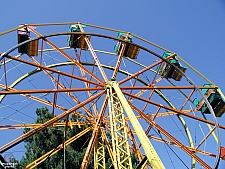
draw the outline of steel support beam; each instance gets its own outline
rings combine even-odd
[[[105,145],[103,136],[101,136],[103,135],[99,133],[99,137],[96,143],[94,150],[94,169],[106,169],[105,162],[105,149],[104,145]]]
[[[118,99],[120,100],[121,104],[127,115],[142,145],[149,162],[151,165],[153,169],[165,169],[165,168],[157,153],[152,145],[149,140],[140,124],[126,99],[119,86],[117,82],[111,82],[110,86],[111,85],[117,95]]]
[[[108,101],[110,118],[110,122],[112,139],[112,143],[114,154],[114,168],[123,169],[132,169],[132,164],[129,146],[128,139],[128,131],[122,105],[115,92],[111,86],[107,86]]]

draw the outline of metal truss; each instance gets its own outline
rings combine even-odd
[[[115,169],[132,169],[132,164],[129,146],[128,141],[128,134],[127,136],[128,130],[126,126],[126,123],[122,106],[120,101],[117,96],[117,95],[111,86],[109,86],[108,91],[108,100],[110,119],[111,130],[112,138],[112,143],[114,155],[114,160],[113,164]]]
[[[105,149],[104,144],[105,146],[104,139],[101,133],[99,133],[99,137],[97,142],[96,143],[94,150],[94,169],[106,169],[105,162]]]

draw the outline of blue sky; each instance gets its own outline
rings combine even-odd
[[[22,23],[41,23],[64,22],[81,22],[128,31],[155,43],[176,53],[184,59],[209,79],[217,85],[225,92],[224,80],[225,76],[224,60],[225,28],[225,1],[221,0],[213,1],[200,0],[196,1],[192,0],[187,1],[177,0],[148,0],[128,0],[121,1],[117,0],[112,1],[102,0],[92,0],[76,1],[68,0],[66,1],[54,0],[45,1],[47,0],[30,1],[26,0],[22,1],[11,0],[1,2],[0,11],[1,11],[0,20],[1,21],[0,32],[16,27]],[[9,48],[1,42],[0,52]],[[225,116],[218,120],[224,125],[224,120]],[[6,43],[16,44],[15,40]],[[223,139],[221,144],[225,145],[225,141]],[[199,81],[193,77],[195,81]]]
[[[194,67],[223,89],[223,83],[222,79],[224,74],[223,62],[222,62],[224,54],[223,50],[225,33],[224,31],[225,23],[224,13],[225,15],[225,2],[221,0],[211,2],[202,0],[194,1],[180,1],[176,0],[170,1],[111,1],[75,1],[66,1],[66,4],[61,1],[41,1],[23,1],[24,6],[18,1],[5,1],[1,3],[1,25],[0,32],[16,27],[19,23],[45,23],[58,22],[77,21],[123,30],[129,31],[137,35],[175,52],[187,61]]]

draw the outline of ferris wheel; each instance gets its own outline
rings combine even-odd
[[[149,168],[157,169],[170,168],[217,168],[220,160],[225,159],[224,151],[221,147],[219,131],[223,131],[225,127],[216,121],[225,113],[225,97],[219,88],[178,55],[171,51],[129,32],[78,22],[71,22],[67,23],[37,24],[25,24],[0,34],[0,38],[7,37],[14,37],[19,43],[8,47],[0,57],[1,65],[0,90],[0,127],[1,137],[0,153],[3,154],[18,146],[28,138],[37,134],[47,128],[80,128],[86,126],[76,135],[66,140],[50,151],[41,155],[25,168],[34,168],[63,149],[66,153],[66,147],[88,133],[90,133],[90,137],[87,141],[87,147],[79,168],[88,168],[93,157],[94,161],[93,169],[106,169],[106,151],[112,162],[112,167],[116,169]],[[34,124],[35,116],[35,109],[45,106],[52,112],[52,117],[46,122]],[[134,166],[131,158],[133,154],[138,160],[138,164]],[[69,121],[71,114],[79,117],[77,121]],[[24,128],[30,128],[27,132],[23,133]],[[192,81],[189,77],[199,80]],[[65,159],[68,152],[63,155]]]

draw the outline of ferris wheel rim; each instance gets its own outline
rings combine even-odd
[[[86,35],[98,36],[101,37],[108,38],[110,39],[123,41],[123,40],[113,37],[114,38],[110,38],[110,36],[105,35],[101,36],[100,34],[88,33],[74,33],[68,32],[70,33],[60,33],[56,35],[56,34],[43,35],[43,36],[31,39],[20,44],[15,46],[7,51],[1,54],[0,61],[6,56],[14,50],[18,48],[19,46],[32,41],[35,40],[36,40],[49,37],[61,35],[79,34]],[[216,126],[217,131],[219,127],[219,125],[217,121],[214,113],[212,113],[213,111],[211,105],[210,105],[205,97],[191,79],[184,74],[181,70],[178,69],[183,76],[191,83],[192,83],[198,91],[202,96],[206,102],[207,106],[209,106],[211,114],[213,116]],[[219,145],[217,157],[216,156],[219,164],[219,156],[218,154],[220,154],[220,141],[218,145]],[[148,49],[143,47],[137,44],[134,44],[134,45],[139,47],[143,50],[147,49],[146,51],[148,52]],[[156,56],[168,63],[168,61],[157,54]],[[173,66],[177,69],[174,65],[171,66]],[[130,43],[129,41],[128,43]],[[219,138],[218,140],[220,140]],[[125,43],[125,40],[124,41]],[[219,134],[219,131],[218,132]]]

